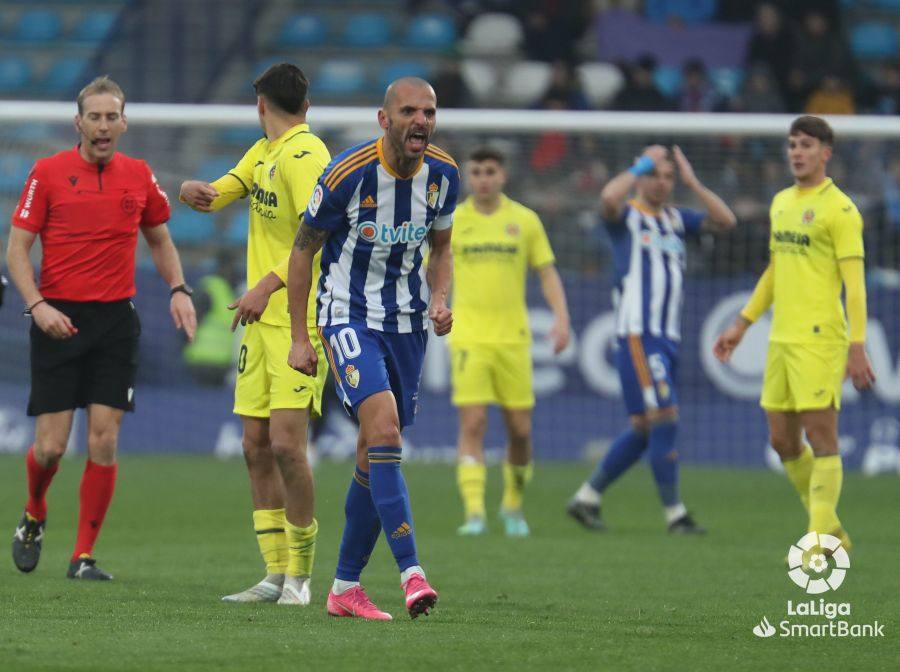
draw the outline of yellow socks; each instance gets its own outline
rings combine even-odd
[[[782,462],[788,478],[798,493],[805,509],[809,512],[810,508],[810,480],[815,459],[811,447],[804,443],[803,449],[800,455],[794,459],[788,460]]]
[[[465,458],[457,466],[457,481],[464,508],[466,521],[475,518],[485,518],[486,465],[470,458]]]
[[[504,492],[501,506],[503,510],[510,511],[520,510],[522,506],[524,489],[528,482],[530,482],[533,472],[533,467],[532,463],[525,465],[513,465],[505,460],[503,467]]]
[[[811,473],[809,488],[809,506],[810,514],[809,531],[814,531],[820,533],[833,534],[841,529],[841,524],[836,512],[837,505],[840,497],[843,475],[841,455],[831,455],[814,458]]]
[[[265,563],[268,574],[284,574],[288,564],[288,546],[285,531],[286,522],[284,508],[267,510],[254,510],[253,515],[253,521],[261,554]]]
[[[285,519],[285,529],[287,538],[288,552],[287,575],[292,576],[307,577],[311,576],[315,555],[316,537],[318,529],[317,521],[314,519],[309,527],[297,527]]]

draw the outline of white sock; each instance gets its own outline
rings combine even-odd
[[[687,510],[683,503],[680,503],[664,507],[665,516],[667,524],[670,524],[687,514]]]
[[[413,575],[418,574],[425,578],[425,574],[421,566],[416,565],[410,567],[402,572],[400,577],[401,581],[401,585],[405,584]]]
[[[597,492],[589,483],[585,482],[582,485],[576,493],[575,496],[576,501],[591,505],[599,506],[601,501],[601,493]]]
[[[332,592],[336,595],[339,595],[351,589],[360,585],[359,581],[348,581],[342,580],[335,578],[332,588]]]

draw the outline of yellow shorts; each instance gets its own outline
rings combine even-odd
[[[529,344],[471,343],[451,343],[450,348],[451,355],[452,403],[457,406],[470,405],[497,404],[503,408],[520,409],[532,408],[534,404],[532,362]]]
[[[321,343],[314,328],[309,333],[319,358],[316,377],[307,376],[291,368],[287,362],[291,343],[290,328],[257,322],[245,327],[239,355],[235,393],[234,413],[239,415],[268,418],[272,409],[310,409],[313,418],[321,415],[321,400],[328,369],[327,362]]]
[[[760,405],[766,410],[790,412],[828,408],[840,409],[841,390],[845,374],[848,352],[847,344],[805,344],[770,342],[767,357]]]

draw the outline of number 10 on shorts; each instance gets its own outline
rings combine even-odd
[[[338,360],[337,364],[341,366],[349,359],[353,359],[360,355],[362,351],[355,329],[347,327],[331,335],[329,341],[333,351],[336,355]]]

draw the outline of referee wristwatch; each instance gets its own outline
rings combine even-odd
[[[170,289],[170,296],[174,296],[174,294],[180,292],[192,297],[194,291],[193,288],[186,283],[182,283]]]

